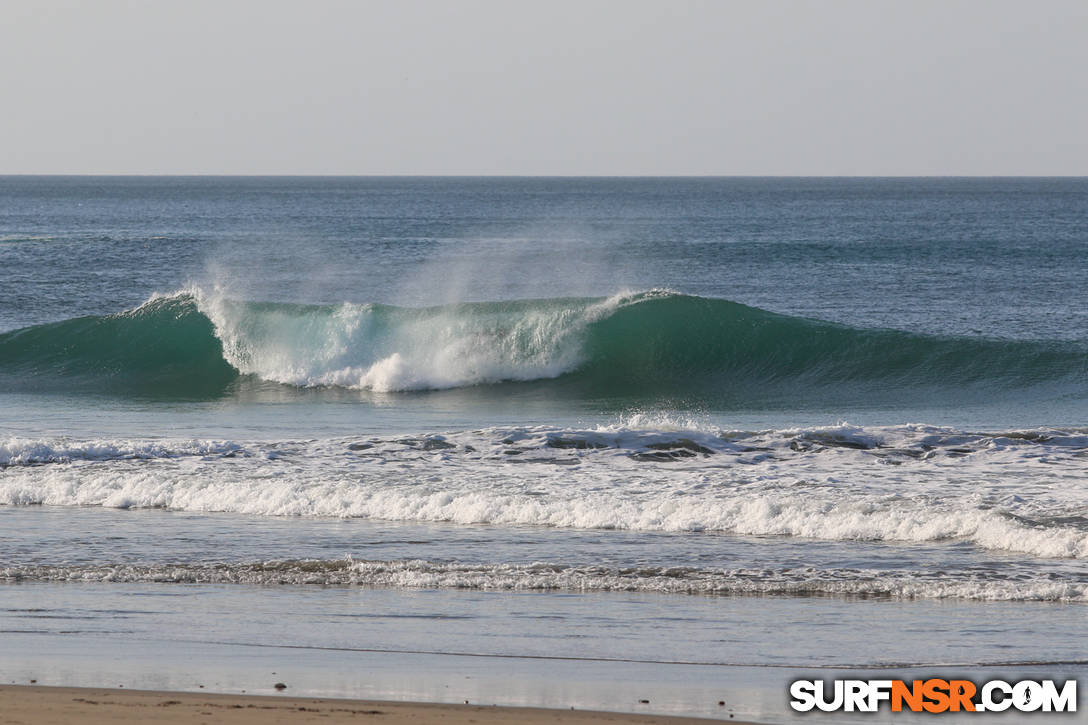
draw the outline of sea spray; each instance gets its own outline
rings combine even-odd
[[[154,298],[134,309],[111,315],[76,318],[0,334],[0,386],[39,388],[85,386],[100,390],[153,392],[165,395],[216,394],[241,377],[297,387],[337,387],[385,392],[441,389],[555,379],[555,395],[629,398],[675,395],[691,403],[741,404],[759,390],[776,390],[802,403],[810,393],[844,398],[874,391],[912,399],[928,392],[943,396],[971,385],[981,392],[1055,385],[1059,395],[1088,395],[1088,351],[1083,343],[929,336],[893,330],[865,329],[777,314],[732,302],[658,290],[599,298],[567,298],[456,304],[422,309],[373,304],[306,305],[235,300],[196,289]]]

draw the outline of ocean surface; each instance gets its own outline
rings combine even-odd
[[[463,672],[440,658],[483,657],[473,701],[646,710],[636,688],[656,688],[650,711],[725,716],[717,694],[729,689],[728,714],[771,722],[789,719],[784,682],[809,668],[1086,676],[1088,663],[1088,178],[464,178],[0,177],[0,680],[99,685],[102,676],[157,687],[193,688],[201,666],[222,662],[219,690],[249,682],[242,648],[291,647],[305,693],[457,700],[442,679]],[[330,679],[361,655],[383,678]],[[573,671],[605,662],[637,668],[620,685],[603,670]],[[152,660],[164,680],[143,680],[126,664]],[[86,651],[113,651],[113,669],[87,659]],[[534,687],[542,677],[567,689]]]

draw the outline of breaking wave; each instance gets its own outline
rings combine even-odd
[[[1088,584],[1084,581],[1058,581],[1042,576],[1026,579],[1022,574],[1003,576],[990,571],[985,577],[970,573],[889,571],[866,569],[818,569],[806,567],[779,569],[719,569],[692,567],[618,567],[575,565],[541,562],[526,564],[479,564],[405,560],[355,560],[350,557],[337,560],[294,560],[245,563],[131,564],[105,565],[26,565],[0,566],[0,581],[34,581],[215,584],[342,586],[513,591],[640,592],[699,595],[771,595],[909,599],[961,599],[991,601],[1088,601]]]
[[[773,313],[732,302],[658,290],[596,299],[569,298],[457,304],[426,309],[350,303],[332,306],[245,302],[207,295],[197,290],[153,298],[139,307],[113,315],[83,317],[0,333],[0,384],[36,389],[84,384],[102,390],[181,395],[213,395],[246,378],[299,387],[337,387],[385,392],[453,388],[510,382],[551,381],[558,394],[636,397],[657,394],[676,394],[719,400],[742,397],[754,390],[778,387],[798,396],[808,389],[839,387],[918,391],[919,386],[947,390],[977,383],[988,390],[1046,384],[1073,385],[1074,394],[1083,394],[1088,374],[1088,351],[1079,343],[939,337],[892,330],[864,329]]]
[[[499,428],[405,437],[287,441],[116,440],[12,439],[0,442],[0,505],[100,506],[275,516],[319,516],[378,520],[654,532],[678,532],[892,543],[961,542],[982,550],[1010,552],[1051,559],[1088,559],[1088,523],[1081,486],[1088,447],[1088,431],[1077,429],[974,433],[924,426],[868,428],[842,427],[751,432],[735,431],[525,428]],[[1014,494],[1006,482],[1017,481]]]

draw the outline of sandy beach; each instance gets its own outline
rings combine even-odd
[[[241,725],[275,723],[340,723],[371,722],[391,725],[437,723],[445,725],[503,723],[567,723],[579,725],[614,723],[681,725],[688,723],[706,723],[706,719],[600,712],[464,705],[263,696],[32,686],[0,686],[0,725],[43,725],[77,723],[89,725],[130,722],[179,723],[229,723]]]

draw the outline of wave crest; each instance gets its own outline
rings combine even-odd
[[[500,563],[475,564],[409,560],[356,560],[350,557],[338,560],[284,560],[244,563],[135,564],[95,565],[0,565],[0,581],[91,582],[221,584],[450,589],[496,591],[643,592],[696,595],[815,596],[909,599],[961,599],[987,601],[1039,601],[1088,602],[1088,586],[1082,581],[1054,581],[1042,576],[1027,578],[1001,575],[988,580],[954,572],[909,572],[866,569],[761,568],[757,569],[715,569],[691,567],[610,567],[541,562],[528,564]]]
[[[976,384],[987,390],[1056,383],[1074,395],[1084,395],[1088,369],[1088,350],[1080,343],[935,337],[891,330],[871,330],[776,314],[725,300],[702,298],[661,290],[590,299],[568,298],[457,304],[423,309],[348,303],[332,306],[243,302],[195,290],[153,298],[137,308],[113,315],[77,318],[0,334],[0,378],[17,379],[22,387],[89,381],[98,388],[198,394],[220,391],[243,376],[299,387],[339,387],[385,392],[450,388],[562,378],[555,391],[561,395],[641,397],[667,395],[726,403],[771,390],[795,400],[809,391],[900,391],[914,398],[921,388],[948,391]]]

